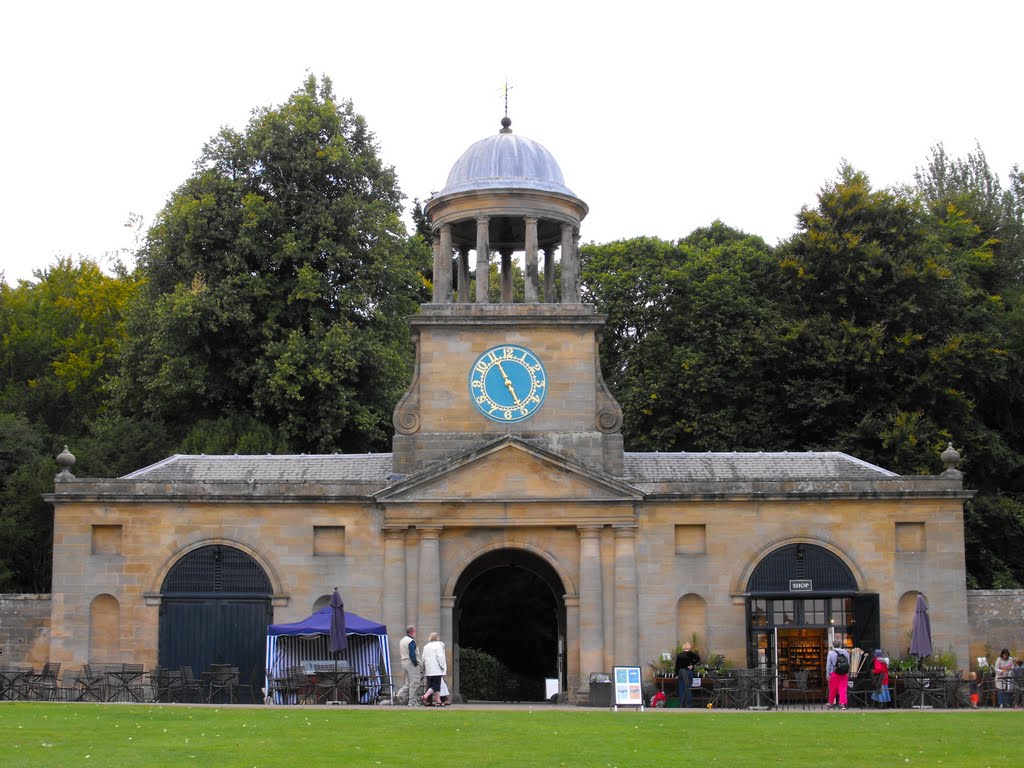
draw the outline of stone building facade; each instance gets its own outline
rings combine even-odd
[[[570,701],[586,695],[589,673],[652,660],[691,636],[740,665],[777,664],[782,671],[823,669],[825,644],[835,634],[852,645],[903,652],[917,594],[927,597],[936,646],[968,657],[968,621],[963,550],[963,488],[952,451],[942,475],[906,478],[838,452],[637,454],[623,451],[621,410],[602,379],[598,350],[604,318],[579,300],[578,241],[587,206],[569,190],[551,153],[503,125],[501,132],[470,147],[425,210],[435,232],[434,296],[409,322],[416,348],[415,375],[394,413],[395,435],[391,454],[308,456],[175,456],[118,479],[79,479],[66,466],[49,497],[56,511],[50,657],[68,663],[129,659],[151,664],[225,657],[241,665],[260,664],[261,625],[303,619],[339,585],[349,610],[384,621],[396,638],[408,622],[447,639],[456,694],[463,597],[481,574],[505,568],[524,568],[537,576],[554,608],[550,667]],[[497,254],[502,301],[488,303],[487,267]],[[513,302],[513,258],[524,264],[525,302]],[[223,635],[257,638],[247,650],[222,640]],[[470,295],[470,256],[476,257],[476,290]]]

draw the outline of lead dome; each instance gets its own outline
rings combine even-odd
[[[505,117],[499,133],[476,142],[467,149],[451,169],[445,187],[439,194],[444,195],[472,190],[505,188],[534,189],[574,196],[572,191],[566,186],[561,169],[551,152],[539,143],[528,138],[514,134],[511,129],[511,121]]]

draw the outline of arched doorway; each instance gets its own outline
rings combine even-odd
[[[540,701],[546,699],[545,679],[558,679],[560,692],[565,690],[565,587],[554,569],[542,558],[525,550],[501,549],[482,555],[467,567],[456,584],[453,621],[455,658],[457,667],[456,692],[469,699]],[[494,658],[498,664],[490,663],[480,652]]]
[[[253,558],[237,548],[215,543],[186,553],[171,569],[164,580],[161,591],[158,664],[171,670],[190,665],[197,676],[210,664],[223,663],[238,667],[241,681],[240,700],[248,700],[250,679],[263,686],[267,626],[272,623],[271,584],[265,572]]]
[[[839,639],[847,648],[858,647],[870,651],[879,645],[879,597],[875,593],[860,593],[853,571],[839,556],[822,546],[800,542],[779,547],[766,554],[752,572],[747,585],[748,666],[756,667],[777,667],[780,675],[808,671],[808,683],[813,687],[824,686],[825,659],[832,639]]]

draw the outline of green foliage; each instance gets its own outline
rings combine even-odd
[[[310,78],[281,108],[257,110],[244,134],[225,129],[205,146],[195,174],[177,190],[149,233],[139,268],[148,281],[132,315],[132,336],[125,348],[115,392],[123,412],[158,420],[191,445],[222,444],[222,438],[197,435],[196,419],[213,426],[226,414],[243,414],[267,426],[241,442],[253,449],[267,445],[317,451],[365,451],[388,446],[391,410],[410,375],[412,356],[405,320],[423,298],[430,253],[422,238],[405,238],[394,174],[377,156],[374,138],[350,102],[335,100],[329,80]]]
[[[21,281],[16,288],[0,284],[0,412],[18,413],[42,424],[52,433],[68,433],[82,430],[86,421],[101,408],[105,395],[104,381],[115,369],[118,348],[125,338],[124,314],[138,287],[130,278],[105,276],[93,260],[61,258],[48,269],[36,272],[34,281]]]
[[[460,648],[459,659],[460,690],[463,697],[470,701],[498,701],[502,699],[505,680],[510,677],[510,672],[497,658],[486,652],[471,648]]]
[[[779,441],[775,413],[782,407],[780,386],[773,373],[787,365],[789,329],[783,307],[762,298],[780,295],[782,281],[769,248],[760,240],[717,223],[674,244],[647,238],[582,248],[584,298],[609,317],[601,347],[603,375],[623,407],[627,450],[738,450],[767,448]]]

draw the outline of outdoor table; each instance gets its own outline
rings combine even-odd
[[[19,667],[5,667],[0,669],[0,700],[16,700],[22,696],[22,690],[25,680],[33,676],[34,672],[33,668]]]
[[[335,670],[320,668],[316,669],[316,678],[315,685],[319,701],[322,694],[325,702],[349,701],[354,680],[354,676],[350,667]],[[331,698],[326,698],[328,690]]]
[[[145,673],[136,669],[127,670],[123,668],[119,670],[108,670],[106,674],[108,681],[107,701],[127,701],[132,700],[136,702],[141,702],[140,692],[142,687],[138,683]]]
[[[930,683],[929,676],[923,673],[910,672],[902,674],[901,678],[904,682],[904,688],[903,705],[916,709],[928,709],[933,708],[925,702],[926,691]]]
[[[776,706],[774,692],[774,671],[767,669],[748,669],[746,670],[736,670],[740,688],[744,699],[740,706],[747,709],[764,710]]]

